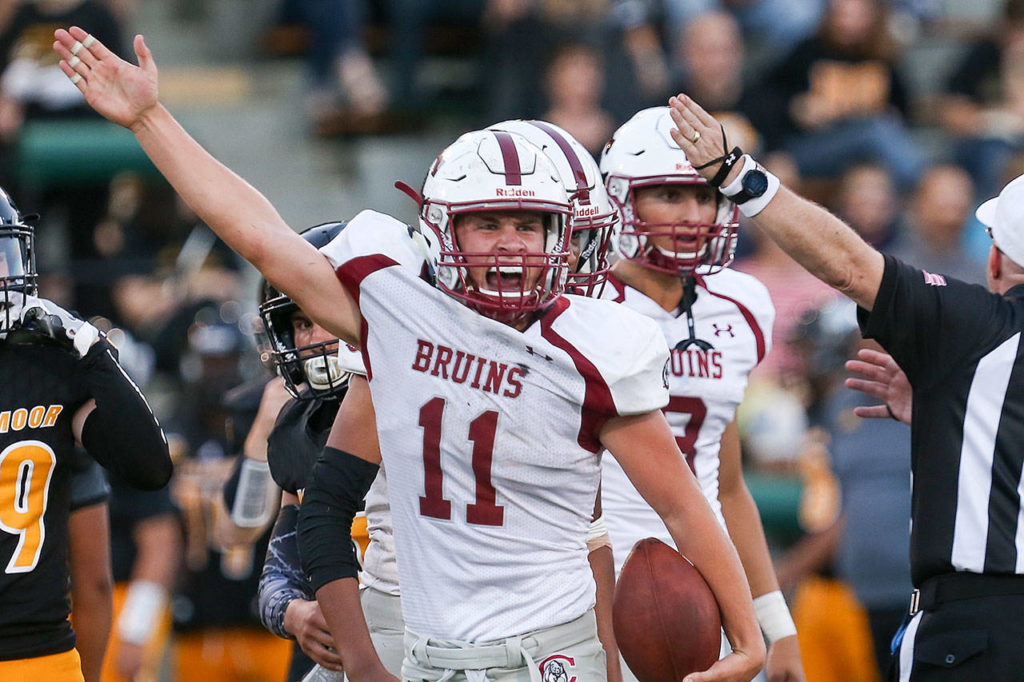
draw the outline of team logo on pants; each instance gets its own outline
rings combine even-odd
[[[560,654],[556,654],[549,657],[542,661],[539,667],[541,671],[543,682],[576,682],[577,678],[573,673],[574,663],[574,659]]]

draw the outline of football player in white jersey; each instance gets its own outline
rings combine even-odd
[[[738,212],[734,203],[724,198],[693,169],[669,132],[674,126],[667,106],[642,110],[617,130],[602,154],[601,169],[610,195],[622,213],[622,226],[616,242],[619,256],[602,295],[656,320],[670,348],[669,379],[670,400],[664,410],[678,444],[720,522],[727,529],[743,562],[762,626],[770,644],[766,673],[771,682],[796,682],[804,679],[796,633],[774,572],[757,509],[742,477],[739,441],[733,415],[745,392],[748,374],[769,351],[774,310],[766,288],[753,277],[727,268],[733,257]],[[602,501],[618,572],[635,542],[653,536],[671,544],[672,538],[656,512],[645,501],[616,460],[608,457],[603,462]]]
[[[490,130],[502,130],[518,134],[538,146],[555,165],[572,203],[572,236],[569,252],[569,286],[574,293],[589,295],[600,288],[608,272],[606,256],[611,234],[619,214],[608,197],[596,163],[582,145],[558,126],[541,121],[512,120],[491,126]],[[363,612],[377,653],[388,670],[397,674],[401,663],[403,626],[391,517],[386,494],[386,478],[382,468],[366,497],[367,529],[370,539],[360,573]],[[587,537],[588,556],[595,578],[597,594],[595,609],[599,637],[606,650],[609,680],[621,680],[620,661],[611,622],[611,606],[615,582],[615,573],[610,544],[598,506]],[[343,623],[347,616],[340,608],[326,608],[328,619]],[[331,589],[320,590],[321,602],[329,602]],[[419,204],[423,200],[415,190],[404,188]],[[322,483],[314,476],[310,486],[315,489]],[[365,375],[365,369],[349,368],[357,374]],[[343,402],[342,412],[355,409]],[[394,665],[396,650],[399,666]]]
[[[323,327],[362,351],[372,396],[380,448],[387,473],[407,634],[403,678],[431,680],[540,680],[542,668],[559,666],[581,679],[604,680],[605,663],[592,612],[595,591],[584,540],[598,486],[601,448],[610,451],[666,522],[676,543],[707,579],[717,599],[734,652],[688,680],[749,680],[763,662],[764,651],[742,566],[679,452],[661,409],[668,397],[662,382],[667,346],[653,323],[619,305],[562,294],[567,268],[569,202],[550,162],[533,144],[504,131],[468,134],[446,149],[427,173],[419,231],[382,214],[364,210],[321,254],[287,225],[266,198],[202,149],[158,102],[156,65],[141,36],[134,39],[138,68],[122,60],[78,27],[55,32],[61,67],[99,113],[133,131],[146,153],[201,218]],[[342,632],[332,632],[351,679],[392,679],[378,661],[360,612],[354,552],[342,558],[352,577],[334,581],[352,617]],[[350,503],[337,514],[351,516],[376,474],[379,463],[349,455],[331,474]],[[303,537],[339,520],[300,513],[300,548],[314,586],[336,547],[304,542]]]

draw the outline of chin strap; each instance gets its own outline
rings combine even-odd
[[[692,305],[695,301],[697,296],[696,289],[696,280],[692,275],[688,275],[682,278],[683,294],[680,304],[680,310],[686,314],[689,338],[680,341],[673,347],[677,350],[685,350],[692,345],[703,351],[713,350],[714,346],[711,343],[697,337],[695,331],[695,324],[694,317],[692,313]]]

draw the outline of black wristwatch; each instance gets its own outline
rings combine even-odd
[[[755,168],[746,172],[741,180],[741,188],[739,192],[728,198],[733,202],[738,205],[742,204],[752,199],[760,197],[768,190],[768,178],[765,172],[759,168]]]

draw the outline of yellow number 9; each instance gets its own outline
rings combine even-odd
[[[0,453],[0,530],[19,536],[18,544],[5,570],[7,574],[28,572],[36,568],[45,536],[44,515],[47,507],[50,478],[57,459],[51,447],[41,441],[20,441],[9,446]]]

